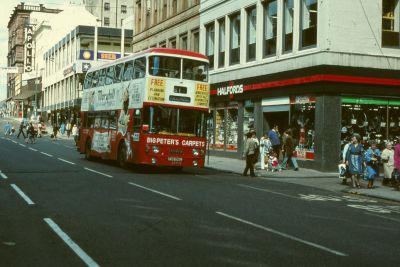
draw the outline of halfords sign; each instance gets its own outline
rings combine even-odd
[[[28,26],[26,30],[27,34],[26,35],[26,43],[25,45],[26,49],[25,60],[25,64],[24,68],[25,72],[31,72],[32,70],[32,60],[33,42],[33,30],[32,26]]]
[[[243,93],[244,89],[244,88],[243,84],[238,85],[230,84],[227,86],[221,87],[217,89],[217,94],[218,96],[227,95],[239,94]]]

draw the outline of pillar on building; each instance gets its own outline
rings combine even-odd
[[[341,138],[340,134],[341,112],[341,96],[331,96],[325,95],[323,96],[317,96],[316,101],[315,130],[315,140],[314,140],[316,168],[322,171],[337,171],[337,166],[339,158],[337,151],[340,151],[340,142]]]

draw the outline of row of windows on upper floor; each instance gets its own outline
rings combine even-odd
[[[245,52],[247,62],[256,60],[256,47],[257,31],[261,28],[263,34],[262,43],[262,54],[264,58],[276,55],[277,51],[278,42],[281,42],[282,50],[283,54],[292,52],[294,41],[293,36],[295,11],[294,6],[294,0],[283,0],[282,14],[278,14],[278,9],[279,2],[276,0],[268,0],[262,6],[262,11],[263,17],[261,26],[257,25],[257,6],[246,8],[246,42],[247,48]],[[217,45],[217,68],[221,68],[225,66],[225,51],[229,50],[229,66],[240,63],[241,36],[245,35],[241,31],[241,26],[242,18],[239,11],[228,16],[227,21],[223,18],[211,23],[205,25],[206,30],[205,53],[209,58],[210,62],[210,68],[214,68],[215,45]],[[317,46],[318,6],[318,0],[300,0],[299,48],[305,49]],[[382,47],[391,47],[400,48],[400,0],[382,0],[382,34],[381,39]],[[281,15],[283,23],[282,29],[278,29],[277,17]],[[229,42],[226,45],[226,26],[229,22]],[[277,40],[278,30],[282,31],[282,40]],[[218,27],[218,41],[215,40],[216,32],[216,27]]]

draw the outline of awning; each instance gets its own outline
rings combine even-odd
[[[34,95],[35,93],[35,91],[30,90],[26,90],[17,95],[12,98],[14,100],[24,100]],[[36,91],[36,93],[40,94],[40,91]]]

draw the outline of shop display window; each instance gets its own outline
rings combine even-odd
[[[232,151],[236,151],[237,150],[238,130],[238,107],[236,103],[233,103],[230,107],[229,105],[227,109],[226,126],[226,150]]]
[[[290,128],[292,129],[294,142],[296,145],[296,154],[297,158],[302,159],[314,160],[314,149],[315,127],[315,97],[303,96],[290,97]]]
[[[218,108],[216,109],[215,122],[215,138],[214,148],[217,149],[224,149],[225,126],[225,109],[223,108]]]
[[[400,101],[395,100],[364,98],[356,98],[346,97],[342,99],[342,110],[341,133],[342,145],[346,144],[346,140],[356,133],[361,135],[363,143],[367,144],[371,141],[375,141],[378,145],[383,147],[384,143],[388,141],[393,141],[396,137],[400,138]]]
[[[250,100],[246,100],[244,104],[244,108],[243,125],[243,129],[244,137],[249,131],[253,131],[255,130],[254,125],[254,103]]]
[[[237,151],[238,131],[238,102],[232,102],[225,106],[218,106],[210,111],[210,115],[208,123],[208,135],[210,147],[212,149],[218,150],[233,151]]]

